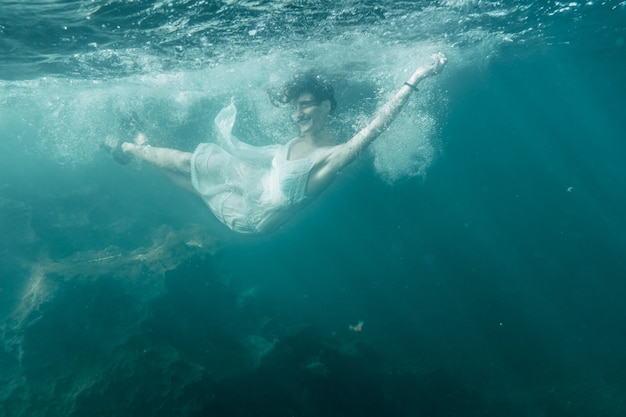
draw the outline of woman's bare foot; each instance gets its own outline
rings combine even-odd
[[[127,154],[131,154],[135,156],[140,156],[143,147],[149,147],[148,140],[147,136],[143,133],[139,133],[132,142],[124,142],[120,144],[120,148],[123,153]]]
[[[148,145],[148,140],[147,136],[143,133],[139,133],[135,138],[133,142],[134,142],[135,145],[140,146],[144,146]]]
[[[123,152],[128,154],[132,154],[137,150],[138,146],[135,144],[131,142],[123,142],[120,147]]]
[[[111,136],[107,136],[101,146],[105,150],[112,156],[115,161],[123,165],[129,164],[133,159],[131,155],[127,154],[123,147],[124,144],[118,138]]]

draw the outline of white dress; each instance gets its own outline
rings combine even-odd
[[[242,233],[253,233],[257,234],[269,231],[281,224],[292,215],[296,208],[309,200],[306,190],[310,172],[317,162],[325,148],[321,148],[305,158],[287,160],[288,153],[293,140],[285,145],[254,146],[241,142],[231,133],[236,117],[236,107],[232,104],[220,111],[215,121],[219,136],[219,143],[204,143],[198,146],[191,159],[191,177],[193,186],[217,218],[232,230]]]

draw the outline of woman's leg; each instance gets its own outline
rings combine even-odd
[[[190,175],[187,175],[179,173],[169,172],[164,172],[175,184],[184,189],[190,192],[195,194],[197,193],[192,184],[190,179]]]
[[[189,175],[190,174],[192,153],[166,148],[154,147],[147,145],[140,145],[130,142],[124,142],[121,146],[122,151],[126,154],[134,156],[135,158],[149,162],[157,167],[170,172]]]

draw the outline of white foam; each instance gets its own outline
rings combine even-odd
[[[423,176],[439,150],[438,129],[446,115],[437,110],[444,108],[446,80],[461,73],[464,67],[484,64],[486,56],[491,56],[506,36],[473,28],[466,30],[465,37],[456,36],[452,43],[442,35],[426,41],[412,41],[408,33],[404,42],[400,41],[406,28],[422,26],[420,30],[436,29],[458,13],[452,6],[445,9],[428,9],[405,19],[406,27],[399,27],[394,39],[388,39],[389,27],[384,33],[374,28],[369,35],[356,31],[326,40],[312,39],[284,45],[278,40],[270,53],[253,49],[200,69],[190,60],[190,70],[163,71],[159,61],[148,55],[135,57],[132,62],[120,61],[120,65],[135,69],[140,62],[141,71],[136,75],[91,80],[51,78],[11,83],[9,93],[0,100],[0,108],[17,109],[21,119],[13,121],[16,129],[30,126],[38,135],[17,145],[28,143],[38,152],[63,163],[88,164],[101,155],[98,144],[109,134],[125,138],[135,133],[129,123],[144,131],[155,145],[193,149],[193,145],[211,139],[212,119],[233,98],[242,111],[238,123],[251,137],[245,139],[256,145],[287,142],[295,133],[287,110],[274,108],[267,98],[267,90],[283,82],[302,69],[317,68],[337,81],[340,119],[345,140],[372,117],[371,108],[355,101],[345,89],[355,85],[368,85],[376,94],[368,99],[381,103],[404,82],[416,66],[428,63],[430,54],[442,50],[449,58],[449,63],[443,74],[421,84],[420,90],[392,126],[372,147],[375,168],[384,179],[391,182],[409,176]],[[91,61],[106,60],[119,53],[103,50],[89,52]]]

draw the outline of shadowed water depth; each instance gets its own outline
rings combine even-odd
[[[626,415],[626,217],[626,7],[623,2],[349,1],[146,1],[0,1],[0,417],[81,416],[403,416],[616,417]],[[376,108],[437,50],[450,60],[443,73],[424,82],[394,123],[322,196],[273,234],[260,237],[240,236],[218,223],[201,201],[146,164],[119,165],[99,146],[108,135],[128,140],[143,131],[154,145],[193,151],[198,143],[215,140],[213,118],[233,100],[240,111],[234,133],[252,145],[285,143],[296,134],[287,108],[273,107],[266,94],[299,71],[315,67],[333,81],[339,106],[334,124],[344,139],[366,124]]]

